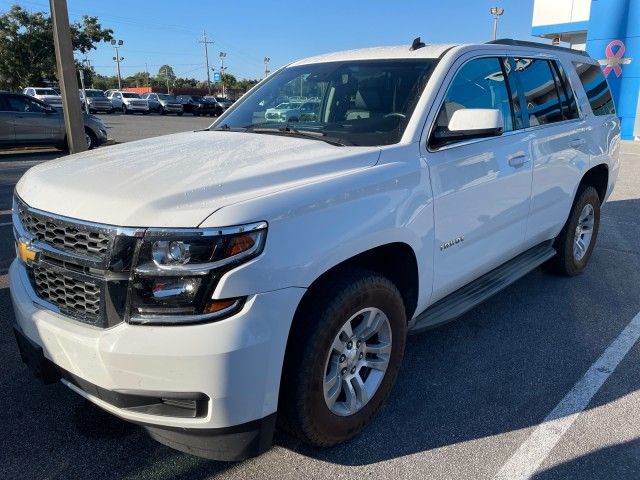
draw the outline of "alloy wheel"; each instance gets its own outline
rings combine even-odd
[[[593,206],[590,204],[586,204],[581,211],[575,233],[573,251],[574,259],[579,262],[584,258],[589,248],[593,235],[593,231],[595,220],[595,214]]]
[[[392,334],[389,319],[379,308],[365,308],[350,317],[343,325],[330,347],[325,364],[325,375],[323,385],[324,398],[327,406],[334,414],[341,416],[350,416],[361,410],[375,394],[383,380],[389,363],[392,347]]]

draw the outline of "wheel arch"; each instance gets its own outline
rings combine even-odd
[[[601,163],[587,170],[580,181],[580,185],[588,185],[595,188],[602,203],[604,202],[607,194],[609,179],[609,169],[607,163]]]
[[[296,314],[311,297],[317,291],[327,282],[331,281],[334,277],[350,269],[357,268],[375,272],[389,279],[398,289],[404,301],[407,321],[411,319],[417,307],[419,288],[419,272],[416,254],[409,244],[402,242],[393,242],[375,247],[352,256],[332,266],[319,275],[309,286],[298,307]]]

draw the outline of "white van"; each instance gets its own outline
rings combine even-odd
[[[619,126],[608,85],[596,61],[580,51],[508,40],[476,45],[425,45],[417,39],[414,44],[335,53],[294,62],[266,78],[205,130],[158,137],[78,154],[32,167],[17,184],[13,211],[18,257],[10,268],[10,288],[15,311],[15,331],[24,361],[46,382],[60,381],[110,413],[144,426],[158,441],[189,453],[215,459],[236,460],[258,454],[270,446],[276,424],[316,447],[335,445],[362,432],[391,392],[402,360],[407,332],[427,329],[457,317],[540,265],[572,277],[585,269],[597,241],[601,206],[612,192],[618,173]],[[290,98],[318,103],[313,116],[285,121],[264,115]]]

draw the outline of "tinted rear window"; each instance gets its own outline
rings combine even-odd
[[[528,116],[530,126],[536,126],[561,121],[563,120],[563,116],[559,96],[550,63],[546,60],[533,59],[527,58],[516,58],[515,62],[520,81],[525,98],[527,108],[526,112]]]
[[[595,115],[602,115],[615,114],[615,109],[611,93],[604,75],[600,67],[596,65],[574,62],[578,75],[588,98],[592,110]]]

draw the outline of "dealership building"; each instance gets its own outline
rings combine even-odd
[[[567,43],[573,48],[585,50],[594,58],[599,60],[612,91],[618,116],[621,120],[622,138],[640,140],[640,0],[535,0],[531,34],[558,42]]]

